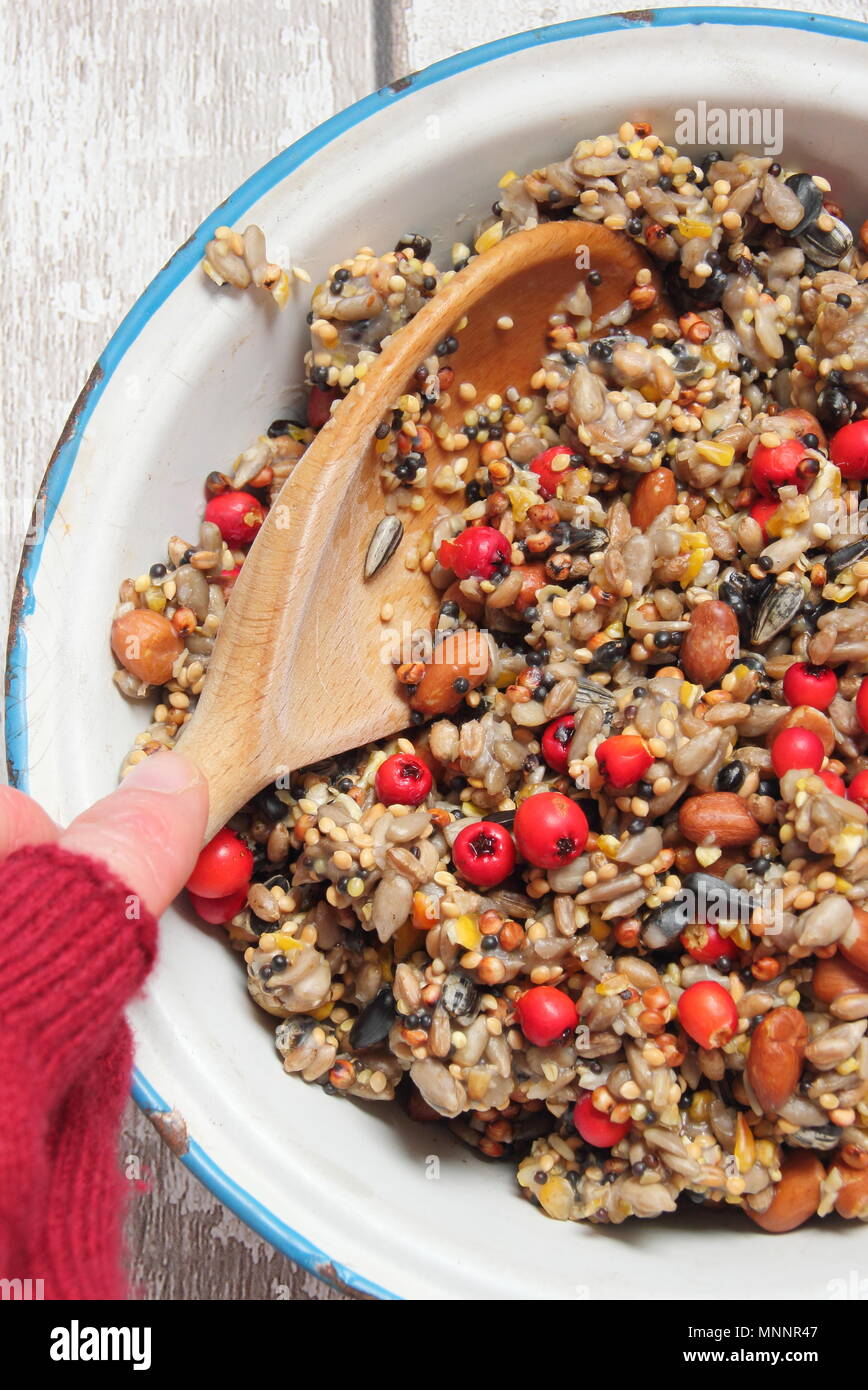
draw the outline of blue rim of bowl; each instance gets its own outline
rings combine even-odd
[[[773,27],[817,33],[824,36],[868,42],[868,24],[800,11],[709,7],[676,7],[662,10],[637,10],[560,23],[512,35],[462,52],[394,82],[337,113],[269,161],[220,205],[164,266],[121,323],[101,355],[73,409],[49,463],[33,513],[39,520],[39,538],[23,550],[10,621],[6,678],[5,725],[9,782],[27,791],[28,741],[26,706],[26,618],[35,610],[34,585],[46,536],[72,470],[84,432],[106,386],[123,357],[153,315],[198,264],[217,226],[233,223],[272,188],[327,145],[374,114],[387,109],[411,93],[517,52],[566,40],[612,32],[706,24],[739,27]],[[401,1297],[334,1260],[284,1223],[219,1167],[193,1139],[179,1158],[204,1184],[243,1221],[284,1254],[339,1290],[364,1298],[397,1300]],[[153,1116],[171,1112],[171,1107],[136,1069],[131,1092],[139,1107]]]

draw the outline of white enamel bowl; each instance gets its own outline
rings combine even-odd
[[[346,111],[281,155],[230,197],[158,276],[113,338],[78,403],[49,470],[45,487],[47,533],[26,549],[11,648],[7,728],[13,777],[63,820],[108,791],[145,711],[122,700],[112,685],[107,628],[118,581],[160,556],[170,532],[194,532],[206,470],[223,467],[273,419],[298,402],[306,307],[301,294],[282,315],[257,296],[217,290],[198,269],[204,243],[220,223],[261,223],[273,255],[306,265],[316,278],[331,261],[362,244],[388,248],[403,230],[423,230],[442,252],[488,208],[502,172],[566,154],[579,136],[614,128],[625,118],[647,119],[671,136],[678,108],[694,104],[782,109],[787,159],[828,174],[838,200],[862,219],[868,210],[857,173],[864,164],[868,94],[864,26],[784,12],[671,10],[568,24],[508,39],[449,60]],[[604,1230],[550,1222],[518,1196],[510,1166],[484,1163],[436,1128],[412,1125],[390,1107],[354,1105],[283,1076],[269,1020],[248,1001],[241,966],[220,938],[178,909],[164,917],[160,963],[133,1016],[138,1042],[137,1099],[152,1111],[172,1110],[185,1162],[230,1206],[282,1250],[327,1277],[368,1296],[532,1298],[713,1298],[737,1288],[742,1297],[823,1298],[854,1264],[860,1231],[820,1225],[774,1240],[736,1214],[701,1214]]]

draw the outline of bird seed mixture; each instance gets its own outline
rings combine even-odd
[[[251,997],[274,1017],[282,1066],[337,1097],[398,1101],[419,1122],[443,1124],[486,1157],[514,1163],[521,1193],[555,1219],[618,1223],[695,1204],[738,1207],[765,1231],[788,1231],[816,1214],[868,1215],[868,362],[868,224],[839,207],[823,175],[741,153],[708,152],[697,165],[641,124],[626,124],[545,167],[501,179],[492,213],[472,243],[434,250],[422,231],[403,234],[386,253],[365,247],[333,267],[311,294],[307,419],[275,421],[230,467],[207,475],[205,517],[195,540],[172,536],[165,557],[122,584],[111,635],[121,693],[156,705],[124,768],[175,742],[203,687],[215,638],[251,540],[307,444],[392,335],[473,256],[546,219],[581,218],[636,241],[662,273],[670,306],[647,338],[631,331],[632,316],[655,306],[649,270],[602,322],[593,305],[600,275],[589,269],[550,324],[549,349],[532,378],[484,398],[449,366],[461,332],[437,345],[375,435],[386,513],[368,555],[369,573],[390,562],[404,510],[439,492],[445,505],[419,561],[441,598],[433,652],[395,668],[408,697],[407,735],[298,772],[262,792],[204,850],[188,887],[192,905],[242,952]],[[219,229],[204,266],[216,283],[260,287],[285,302],[292,275],[267,261],[262,232]],[[428,473],[425,456],[435,440],[455,460]],[[460,402],[463,424],[447,426],[443,411]]]

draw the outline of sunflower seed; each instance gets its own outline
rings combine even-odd
[[[823,562],[828,580],[834,579],[851,565],[868,556],[868,536],[836,551],[830,556],[824,557]]]
[[[807,227],[796,239],[798,245],[815,264],[824,268],[835,268],[844,258],[853,247],[853,235],[847,226],[837,218],[830,218],[833,224],[829,231],[824,231],[815,223]]]
[[[642,942],[648,949],[660,949],[671,943],[690,922],[703,921],[716,925],[721,921],[744,920],[749,918],[752,906],[751,895],[710,874],[697,872],[689,874],[684,878],[680,892],[668,902],[650,912],[645,919],[642,931]]]
[[[474,1020],[478,1011],[479,992],[474,982],[467,976],[458,972],[452,972],[445,978],[441,999],[442,1004],[449,1014],[459,1023],[468,1024]]]
[[[615,699],[609,690],[592,681],[579,677],[577,681],[577,688],[573,700],[573,707],[577,709],[592,704],[598,705],[609,714],[615,710]]]
[[[596,551],[603,551],[609,546],[609,534],[604,528],[593,528],[571,528],[569,537],[565,548],[569,553],[578,554],[590,554]]]
[[[386,516],[378,524],[373,534],[366,553],[364,569],[364,576],[367,580],[377,573],[388,561],[394,553],[403,536],[403,524],[397,516]]]
[[[679,895],[650,912],[645,919],[641,935],[643,945],[649,949],[662,949],[675,940],[691,921],[687,896]]]
[[[841,1140],[841,1130],[833,1124],[815,1128],[802,1128],[784,1138],[785,1146],[814,1150],[822,1152],[829,1152],[836,1148]]]
[[[376,996],[357,1018],[350,1032],[349,1043],[354,1050],[372,1047],[387,1037],[395,1017],[394,1001],[391,989],[385,988],[380,990]]]
[[[708,922],[715,925],[723,921],[748,920],[753,906],[753,899],[747,891],[737,888],[712,874],[697,872],[686,875],[682,883],[682,890],[691,895],[692,906],[699,915],[694,919]]]
[[[759,645],[765,645],[792,623],[800,611],[804,600],[804,593],[799,582],[784,585],[778,584],[768,591],[759,608],[752,631],[752,641]]]
[[[805,231],[816,219],[822,211],[823,195],[812,176],[804,173],[792,174],[785,180],[786,184],[796,195],[804,210],[804,216],[798,224],[790,230],[789,235],[796,236]]]
[[[304,1043],[316,1025],[316,1020],[309,1016],[299,1015],[292,1015],[281,1022],[277,1027],[275,1037],[277,1048],[284,1056]]]

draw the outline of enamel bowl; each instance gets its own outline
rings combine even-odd
[[[787,160],[827,174],[837,200],[861,221],[868,210],[857,172],[864,165],[868,87],[864,80],[866,25],[779,11],[682,9],[611,16],[537,30],[459,55],[381,91],[333,118],[268,164],[229,198],[158,275],[111,340],[76,404],[45,478],[44,519],[25,549],[11,640],[6,729],[13,777],[60,819],[67,819],[113,787],[122,757],[146,714],[115,691],[107,634],[118,582],[162,555],[169,533],[194,533],[206,471],[223,467],[272,421],[299,405],[306,302],[299,292],[283,314],[266,297],[217,289],[199,269],[205,243],[219,224],[262,224],[272,259],[306,266],[316,281],[330,263],[363,243],[388,248],[405,229],[425,231],[442,254],[488,210],[501,174],[565,155],[580,136],[616,128],[624,118],[646,119],[670,139],[685,110],[741,108],[780,112]],[[700,1213],[606,1229],[555,1223],[519,1197],[511,1165],[485,1163],[437,1127],[411,1124],[396,1109],[342,1101],[284,1075],[273,1042],[273,1022],[248,1000],[241,964],[221,937],[178,908],[164,918],[159,966],[132,1016],[138,1040],[136,1099],[155,1116],[181,1159],[228,1205],[282,1251],[338,1285],[370,1297],[540,1299],[719,1297],[722,1287],[738,1287],[741,1297],[827,1298],[848,1279],[861,1233],[830,1222],[773,1240],[736,1213]]]

